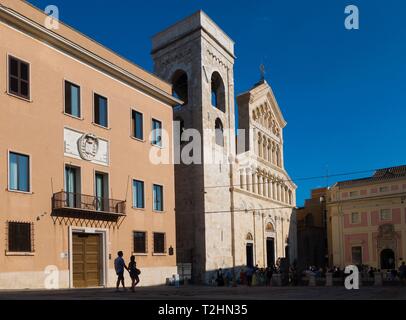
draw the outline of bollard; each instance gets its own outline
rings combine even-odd
[[[383,282],[382,273],[378,272],[375,272],[374,275],[374,285],[377,286],[382,286],[383,284]]]
[[[333,274],[331,272],[327,272],[326,275],[326,286],[333,286]]]
[[[308,285],[312,287],[316,286],[316,278],[314,274],[311,274],[307,277],[309,277],[309,283]]]
[[[281,276],[283,275],[279,274],[273,274],[272,277],[273,283],[274,281],[275,286],[282,286],[282,278]]]

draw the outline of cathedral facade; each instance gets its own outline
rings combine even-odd
[[[279,257],[291,262],[296,258],[295,187],[284,168],[283,145],[283,130],[286,123],[269,85],[263,79],[249,91],[238,96],[239,114],[239,131],[236,127],[234,84],[234,43],[204,12],[200,11],[153,36],[152,54],[156,74],[173,85],[174,96],[185,102],[174,109],[174,119],[183,134],[173,141],[183,155],[189,141],[198,144],[202,161],[187,163],[181,160],[175,167],[176,235],[177,239],[176,250],[178,267],[190,268],[194,282],[207,283],[213,278],[218,268],[236,271],[248,265],[268,266],[277,262]],[[199,137],[185,134],[190,128],[199,133]]]

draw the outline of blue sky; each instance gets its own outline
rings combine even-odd
[[[266,78],[272,87],[288,124],[285,130],[285,165],[292,179],[325,175],[328,167],[329,174],[360,171],[406,164],[406,128],[405,124],[406,78],[406,2],[402,0],[349,0],[289,0],[233,1],[193,0],[143,1],[123,0],[114,5],[111,1],[45,0],[29,0],[41,10],[51,3],[59,7],[61,20],[150,71],[152,67],[150,37],[164,28],[200,9],[204,10],[236,42],[235,85],[236,94],[246,91],[259,79],[259,64],[264,63],[267,70]],[[298,180],[297,201],[300,206],[309,195],[311,188],[326,186],[327,179]],[[344,28],[344,8],[351,4],[357,5],[360,11],[360,29],[349,31]],[[350,175],[328,179],[328,183],[357,177],[361,175]]]

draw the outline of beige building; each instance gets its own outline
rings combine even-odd
[[[58,30],[50,30],[45,27],[46,15],[23,1],[0,0],[0,108],[0,226],[0,288],[86,287],[114,285],[116,278],[113,264],[117,250],[123,250],[126,262],[133,253],[141,270],[141,285],[160,284],[177,272],[176,261],[174,178],[173,164],[155,165],[150,162],[150,153],[172,152],[172,144],[161,137],[162,129],[172,136],[172,106],[181,102],[172,97],[172,86],[126,60],[60,22]]]
[[[351,264],[362,264],[372,266],[379,269],[388,269],[397,268],[406,255],[406,166],[378,169],[372,176],[364,178],[339,182],[330,188],[327,199],[328,221],[327,229],[328,233],[329,252],[330,264],[342,267]]]
[[[245,129],[245,138],[240,134],[239,152],[236,148],[234,76],[234,41],[201,10],[178,22],[154,36],[152,53],[156,74],[173,84],[175,94],[186,103],[174,109],[174,120],[178,121],[182,130],[195,129],[201,138],[197,143],[201,152],[201,162],[175,164],[177,247],[179,270],[191,270],[194,281],[207,283],[212,280],[218,268],[233,270],[251,264],[266,266],[287,255],[294,258],[296,253],[293,209],[295,205],[295,187],[284,168],[283,149],[283,129],[286,124],[270,87],[264,80],[251,90],[238,97],[240,127]],[[194,141],[192,137],[182,134],[183,143]],[[182,151],[191,151],[181,144]]]

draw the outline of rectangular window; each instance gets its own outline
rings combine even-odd
[[[154,233],[154,253],[165,253],[165,233]]]
[[[380,192],[385,192],[389,191],[389,187],[385,186],[384,187],[380,187]]]
[[[65,166],[65,177],[64,186],[66,194],[66,206],[73,208],[81,208],[81,181],[80,168],[69,166]]]
[[[355,265],[361,265],[362,263],[362,247],[360,246],[356,246],[352,247],[352,263]]]
[[[25,99],[30,99],[30,85],[29,81],[30,75],[30,65],[27,63],[13,57],[9,56],[9,93],[16,95]]]
[[[110,211],[109,204],[109,195],[108,178],[108,174],[104,173],[96,172],[95,175],[95,194],[96,198],[95,209],[98,211]]]
[[[80,87],[74,84],[67,81],[65,81],[65,113],[80,118],[81,116],[80,95]]]
[[[32,227],[30,223],[12,222],[8,222],[8,252],[32,252],[32,248],[31,229]]]
[[[358,212],[355,212],[351,213],[351,222],[352,224],[356,224],[359,223],[359,218],[360,220],[359,214]]]
[[[97,94],[94,94],[94,122],[99,125],[107,128],[108,126],[108,103],[107,98],[101,96]]]
[[[144,182],[142,181],[137,180],[133,180],[133,207],[136,208],[144,208]]]
[[[392,214],[390,209],[382,209],[380,213],[380,220],[383,221],[388,221],[392,220]]]
[[[142,113],[132,110],[132,136],[138,139],[143,140],[143,117]]]
[[[10,190],[16,191],[29,192],[30,190],[30,173],[29,156],[16,153],[10,152],[9,157],[9,186]]]
[[[163,186],[154,184],[153,187],[153,209],[156,211],[163,211]]]
[[[152,122],[152,144],[159,146],[162,146],[162,123],[159,121],[155,119],[153,119]]]
[[[134,246],[134,253],[147,253],[147,241],[146,232],[135,231],[133,234]]]

